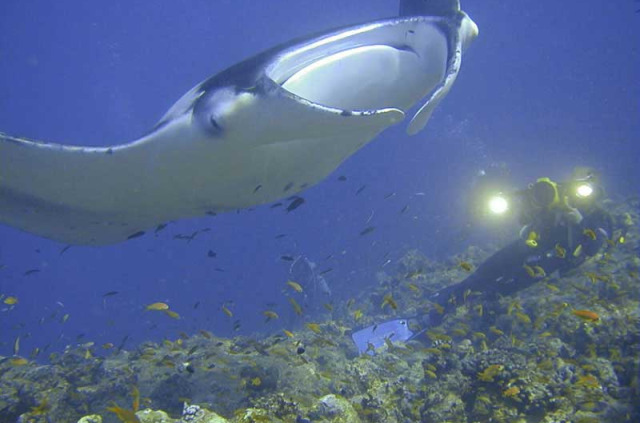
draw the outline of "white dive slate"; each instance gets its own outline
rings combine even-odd
[[[0,133],[0,222],[64,243],[96,245],[116,243],[138,235],[162,222],[261,204],[292,195],[322,180],[347,158],[389,126],[401,121],[409,109],[423,102],[407,129],[411,135],[424,127],[437,104],[447,94],[459,71],[462,51],[477,36],[478,28],[453,0],[450,7],[430,13],[428,0],[416,10],[403,12],[399,17],[347,27],[278,46],[218,73],[190,90],[171,108],[148,135],[129,143],[100,148],[68,146],[24,139]],[[421,4],[420,0],[401,2]]]

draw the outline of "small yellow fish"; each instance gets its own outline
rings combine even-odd
[[[497,326],[491,326],[489,329],[491,332],[499,336],[505,335],[504,334],[504,332],[496,327]]]
[[[321,328],[319,324],[315,323],[307,323],[305,326],[312,331],[317,334],[320,334],[321,332]]]
[[[9,305],[14,305],[18,303],[19,301],[17,297],[13,296],[7,296],[3,301],[4,304]]]
[[[279,315],[275,312],[271,310],[267,310],[263,312],[263,314],[266,318],[266,322],[267,322],[273,319],[278,319],[279,317]]]
[[[168,316],[174,319],[180,319],[180,315],[176,312],[168,309],[167,310],[163,310]]]
[[[149,311],[153,310],[154,311],[161,311],[168,310],[169,308],[168,304],[167,304],[163,302],[156,302],[146,306],[145,310]]]
[[[498,375],[504,368],[504,366],[500,364],[494,364],[489,366],[483,371],[477,374],[479,380],[486,382],[494,382],[494,377]]]
[[[532,276],[532,278],[536,276],[536,273],[534,269],[530,266],[526,264],[524,264],[523,267],[524,269],[531,278]]]
[[[391,294],[386,294],[383,298],[383,303],[382,301],[381,308],[384,309],[388,304],[393,310],[397,310],[397,304],[393,298]]]
[[[520,303],[517,299],[513,301],[508,305],[507,314],[510,315],[512,314],[514,310],[521,310],[522,308],[521,304]]]
[[[566,256],[566,249],[561,246],[560,244],[556,244],[555,247],[555,253],[557,257],[561,258],[565,258]]]
[[[475,332],[472,334],[474,339],[478,340],[479,339],[485,339],[486,341],[487,337],[486,334],[485,334],[482,332]]]
[[[546,277],[546,273],[544,269],[541,266],[537,265],[533,267],[536,273],[536,276],[539,277]]]
[[[546,284],[545,286],[550,290],[553,292],[559,292],[560,290],[556,285],[550,284]]]
[[[511,398],[515,397],[520,393],[520,389],[516,386],[513,386],[503,391],[502,395],[507,398],[511,397]]]
[[[582,246],[580,243],[575,249],[573,252],[573,256],[575,257],[579,257],[581,255],[582,251]]]
[[[359,321],[363,316],[363,311],[360,309],[358,309],[354,311],[354,319],[355,321]]]
[[[292,306],[295,312],[298,316],[300,316],[304,313],[303,312],[301,307],[294,298],[290,297],[289,296],[288,300]]]
[[[587,229],[589,228],[583,230],[583,234],[590,238],[592,240],[596,240],[597,236],[596,232],[591,229]]]
[[[133,410],[124,409],[120,407],[114,402],[112,407],[107,407],[107,410],[115,414],[122,422],[131,423],[140,423],[140,421]]]
[[[526,324],[530,324],[531,322],[531,318],[526,314],[519,311],[518,310],[515,314],[518,319],[519,320],[524,323]]]
[[[302,293],[303,291],[303,290],[302,286],[298,283],[290,280],[285,283],[290,286],[294,291],[298,293]]]
[[[290,330],[283,329],[284,334],[288,337],[291,338],[295,337],[294,336],[293,332],[289,331]]]
[[[70,314],[68,313],[66,313],[61,319],[61,323],[63,323],[63,324],[70,318]]]
[[[579,376],[577,381],[575,382],[576,386],[580,386],[594,389],[598,389],[602,388],[598,380],[595,376],[588,374],[587,375]]]
[[[233,313],[226,305],[222,305],[221,309],[224,313],[226,315],[230,318],[233,317]]]
[[[458,265],[461,268],[465,271],[467,272],[471,272],[473,270],[473,266],[471,263],[464,261],[459,261]]]
[[[410,283],[407,285],[410,290],[415,294],[420,294],[421,290],[420,289],[417,285],[413,283]]]
[[[482,317],[483,315],[483,310],[484,312],[483,305],[481,304],[477,304],[474,308],[476,311],[479,317]]]
[[[102,346],[103,349],[108,350],[114,347],[114,344],[110,342],[106,342],[108,343],[104,343]]]
[[[17,357],[10,359],[10,365],[15,367],[24,366],[24,365],[28,364],[29,361],[25,358],[21,357]]]
[[[525,242],[526,245],[532,248],[534,248],[538,246],[538,242],[537,242],[539,238],[538,234],[534,231],[530,231],[528,235],[527,239]]]
[[[332,312],[333,312],[334,308],[332,307],[334,306],[329,303],[324,303],[323,306],[327,311]]]

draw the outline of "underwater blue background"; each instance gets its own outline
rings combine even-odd
[[[15,337],[21,336],[21,354],[49,345],[48,353],[77,342],[119,343],[127,336],[126,349],[146,340],[175,339],[180,331],[192,333],[204,328],[218,335],[251,334],[288,328],[291,310],[283,293],[291,265],[281,255],[304,255],[319,265],[334,292],[329,301],[342,301],[377,283],[376,275],[412,248],[438,260],[460,252],[470,243],[484,243],[493,239],[491,231],[479,229],[462,242],[457,235],[466,221],[465,200],[476,172],[492,163],[504,162],[511,171],[511,184],[519,187],[540,176],[567,177],[575,165],[588,165],[600,170],[610,196],[638,195],[640,152],[640,3],[628,0],[467,1],[461,5],[479,26],[481,34],[463,58],[461,75],[425,130],[412,138],[405,134],[406,122],[391,128],[343,164],[327,180],[303,193],[306,203],[291,213],[269,207],[171,223],[163,232],[107,247],[73,247],[61,254],[63,245],[0,225],[0,293],[20,299],[15,307],[0,306],[0,355],[11,355]],[[252,1],[64,1],[60,2],[3,0],[0,6],[0,132],[68,144],[107,145],[130,141],[145,133],[181,95],[203,79],[266,48],[295,37],[343,25],[392,16],[398,11],[396,0]],[[144,312],[144,306],[155,301],[166,301],[182,318],[176,321],[161,313]],[[262,311],[269,308],[280,312],[281,320],[265,324]],[[211,227],[189,243],[173,237]],[[223,303],[234,312],[231,318],[220,310]],[[360,232],[369,225],[377,230],[361,237]]]

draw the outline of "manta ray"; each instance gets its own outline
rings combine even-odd
[[[403,120],[410,109],[417,108],[406,129],[410,135],[421,130],[454,83],[460,69],[462,53],[478,34],[478,28],[455,0],[402,0],[399,16],[341,28],[279,45],[232,66],[196,85],[175,103],[148,134],[132,142],[104,147],[71,146],[37,141],[0,133],[0,222],[66,244],[106,245],[137,237],[149,229],[169,221],[254,206],[289,197],[323,180],[343,162],[385,129]]]

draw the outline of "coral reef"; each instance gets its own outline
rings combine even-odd
[[[479,264],[492,250],[475,247],[445,262],[434,262],[413,251],[407,253],[394,274],[378,274],[378,284],[355,300],[335,305],[333,319],[304,327],[292,334],[226,339],[202,333],[158,344],[144,343],[132,351],[116,351],[106,358],[87,353],[92,345],[75,345],[52,357],[49,364],[0,358],[0,420],[4,422],[55,422],[114,423],[119,421],[248,423],[255,422],[526,422],[628,422],[640,420],[639,356],[640,340],[638,226],[627,227],[624,243],[616,243],[567,275],[550,277],[515,295],[484,303],[470,296],[456,311],[445,315],[441,323],[410,342],[390,342],[372,354],[358,355],[349,335],[357,328],[403,315],[417,315],[431,309],[421,295],[462,279],[465,269],[459,263]],[[611,206],[616,216],[638,222],[638,200]],[[597,318],[581,318],[574,310],[586,310]],[[131,410],[113,404],[131,404],[134,398]]]

